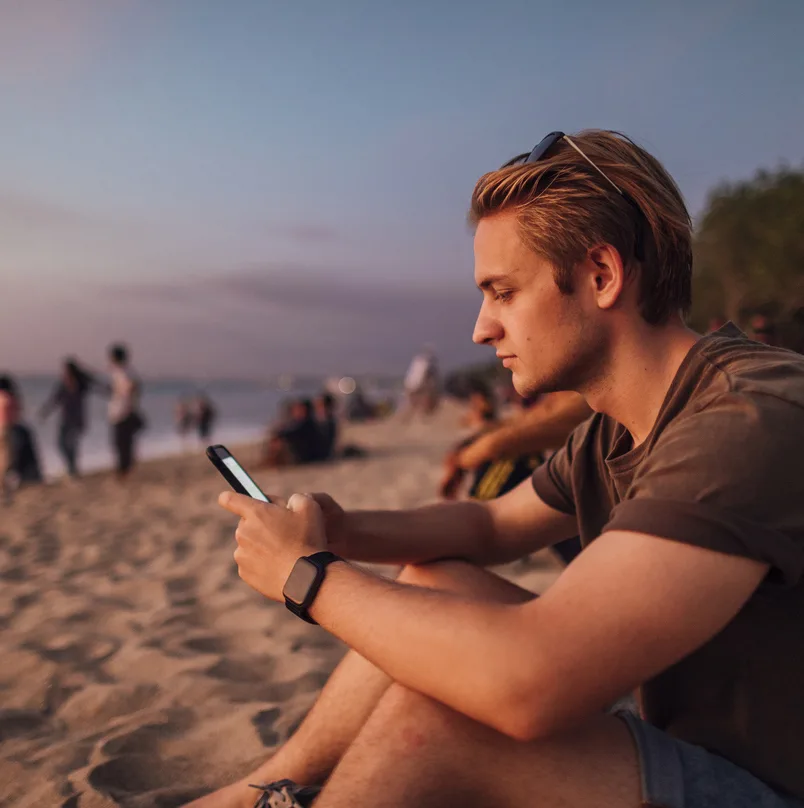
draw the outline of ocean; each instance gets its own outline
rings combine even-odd
[[[276,417],[279,403],[287,397],[313,396],[321,390],[321,384],[310,383],[286,392],[271,386],[247,382],[214,381],[203,384],[203,390],[212,401],[217,411],[217,418],[212,436],[212,442],[227,444],[257,440],[264,434],[267,427]],[[179,397],[196,394],[200,387],[189,381],[147,381],[143,381],[142,411],[147,421],[147,428],[141,433],[138,445],[138,458],[145,459],[176,455],[190,447],[197,450],[201,445],[194,434],[183,446],[175,425],[175,407]],[[57,448],[59,413],[55,410],[45,422],[40,420],[38,412],[56,385],[56,378],[30,377],[17,377],[23,400],[23,420],[35,433],[40,458],[45,476],[52,479],[66,472]],[[107,398],[100,394],[92,393],[88,402],[88,426],[82,440],[79,461],[80,471],[86,472],[112,468],[113,462],[107,417]]]

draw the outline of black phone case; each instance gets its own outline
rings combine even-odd
[[[250,496],[248,492],[226,466],[216,452],[216,450],[221,450],[231,457],[235,458],[223,445],[213,445],[206,448],[206,454],[209,459],[235,492],[243,495]],[[270,501],[266,494],[265,496],[267,501]]]

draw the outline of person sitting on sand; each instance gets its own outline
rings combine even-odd
[[[314,404],[319,434],[319,460],[327,460],[334,456],[338,438],[338,426],[336,412],[336,402],[334,396],[329,393],[323,393],[316,398]]]
[[[473,433],[448,452],[444,461],[444,471],[439,487],[439,495],[445,499],[456,499],[461,485],[464,479],[465,471],[458,463],[460,452],[484,434],[494,430],[499,424],[496,402],[492,390],[482,380],[472,380],[468,386],[468,408],[461,419],[461,425],[472,429]]]
[[[265,447],[260,467],[277,467],[310,463],[320,459],[322,442],[322,435],[314,416],[313,402],[306,398],[291,402],[289,406],[289,417],[281,423],[270,435]]]
[[[13,377],[3,374],[0,378],[0,496],[8,502],[12,491],[22,485],[41,483],[43,479],[37,446],[33,431],[23,422],[23,404],[19,388]]]
[[[687,328],[682,317],[691,304],[692,226],[679,190],[656,158],[618,133],[590,130],[571,137],[551,132],[536,148],[479,179],[472,196],[476,282],[483,294],[473,341],[494,347],[521,395],[569,390],[582,394],[594,412],[529,480],[499,499],[435,504],[405,512],[346,512],[327,495],[293,495],[287,503],[267,504],[226,491],[218,502],[239,518],[234,559],[244,583],[336,636],[351,649],[294,735],[250,776],[193,804],[197,808],[307,804],[317,786],[316,808],[348,806],[446,806],[512,808],[524,806],[724,808],[804,806],[804,650],[801,642],[804,602],[804,356],[751,341],[732,323],[703,337]],[[488,566],[515,559],[579,534],[584,549],[540,598],[495,574]],[[348,560],[404,564],[396,583]],[[640,714],[609,708],[634,689],[639,691]]]

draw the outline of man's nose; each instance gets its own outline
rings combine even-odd
[[[485,311],[485,304],[482,305],[475,324],[472,338],[474,343],[479,344],[490,344],[501,337],[502,330],[498,322]]]

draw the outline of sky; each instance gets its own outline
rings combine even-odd
[[[563,4],[533,0],[372,2],[361,0],[0,0],[0,369],[38,372],[55,370],[66,353],[100,366],[109,341],[126,340],[143,375],[261,377],[281,372],[326,373],[401,372],[420,345],[433,342],[446,367],[493,358],[491,350],[470,343],[480,297],[473,281],[472,239],[465,215],[476,178],[556,129],[611,128],[624,131],[659,157],[676,178],[694,216],[718,182],[750,177],[758,168],[804,164],[804,4],[797,0],[677,0],[672,3],[580,0]]]

